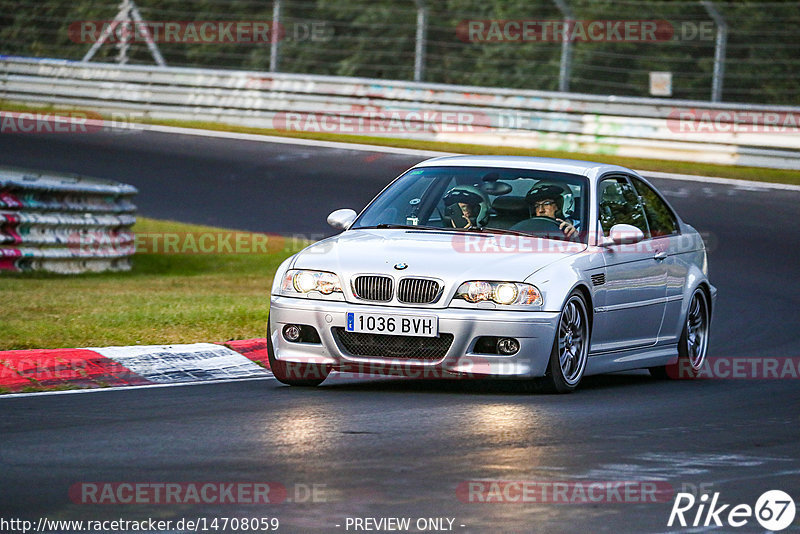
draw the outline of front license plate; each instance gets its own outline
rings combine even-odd
[[[372,314],[348,312],[346,330],[350,332],[395,335],[404,335],[426,337],[438,337],[438,316],[417,316]]]

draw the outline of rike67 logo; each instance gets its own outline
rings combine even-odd
[[[710,499],[708,494],[703,494],[697,499],[693,494],[681,492],[677,494],[666,526],[697,527],[701,526],[705,527],[714,526],[721,527],[725,525],[736,528],[747,525],[754,516],[760,526],[769,531],[776,532],[786,529],[793,523],[796,513],[796,507],[794,501],[790,495],[780,490],[770,490],[760,496],[753,507],[747,504],[723,504],[719,502],[720,493],[716,491]]]

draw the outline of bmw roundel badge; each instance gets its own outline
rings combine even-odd
[[[401,262],[394,265],[394,268],[398,270],[403,270],[407,268],[409,266],[405,263]]]

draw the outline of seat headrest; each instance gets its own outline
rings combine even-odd
[[[527,213],[528,209],[528,205],[524,197],[514,196],[501,196],[494,199],[492,206],[497,212],[514,212],[523,211]]]

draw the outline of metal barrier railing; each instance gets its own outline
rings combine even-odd
[[[0,99],[124,113],[136,112],[151,119],[183,119],[295,131],[312,131],[544,149],[775,168],[797,168],[800,161],[800,107],[742,105],[646,98],[620,97],[444,85],[370,79],[221,70],[118,65],[24,58],[1,58],[0,63]]]
[[[131,228],[135,222],[135,208],[130,198],[138,192],[133,186],[79,176],[54,173],[41,173],[11,168],[0,168],[0,271],[44,271],[69,274],[74,273],[131,270],[130,256],[135,252],[135,240]]]
[[[673,96],[681,99],[800,105],[800,97],[792,73],[800,70],[800,57],[791,37],[796,31],[797,2],[788,1],[686,0],[628,0],[616,2],[591,0],[527,0],[523,2],[438,2],[431,0],[272,0],[183,2],[176,0],[96,0],[90,3],[65,0],[6,0],[0,53],[11,56],[31,56],[117,63],[266,71],[370,78],[628,96]]]

